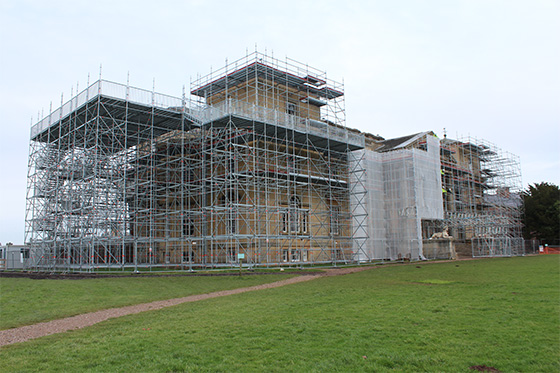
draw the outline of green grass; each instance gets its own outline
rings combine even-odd
[[[197,302],[107,321],[92,327],[5,347],[0,350],[0,371],[291,371],[295,372],[310,371],[426,371],[471,372],[469,366],[482,365],[494,367],[500,371],[555,372],[559,370],[560,256],[538,256],[430,264],[416,263],[406,266],[379,268],[346,276],[330,277],[284,287]]]
[[[289,275],[268,275],[201,277],[156,277],[150,276],[132,277],[126,278],[113,278],[70,280],[35,280],[23,278],[0,278],[0,329],[6,329],[98,310],[153,301],[236,288],[256,285],[293,277]]]

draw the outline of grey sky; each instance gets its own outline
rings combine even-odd
[[[236,60],[256,48],[282,59],[286,56],[326,71],[331,79],[345,82],[347,126],[391,138],[431,129],[441,136],[445,126],[449,136],[468,135],[485,139],[521,157],[523,184],[545,181],[560,183],[560,1],[534,0],[348,1],[116,1],[49,1],[1,0],[0,5],[0,132],[2,143],[0,150],[0,242],[23,243],[27,157],[31,117],[36,120],[39,112],[60,105],[62,92],[68,100],[72,88],[85,88],[89,72],[91,83],[98,78],[100,63],[104,79],[125,82],[129,71],[131,85],[151,90],[154,78],[157,91],[179,96],[192,77],[223,66],[226,58]]]

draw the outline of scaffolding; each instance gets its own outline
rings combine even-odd
[[[422,233],[422,221],[429,220],[443,219],[443,206],[441,196],[439,141],[430,131],[398,139],[370,141],[364,150],[355,151],[364,154],[362,163],[366,173],[366,187],[368,192],[364,206],[368,214],[367,237],[368,258],[379,260],[421,260],[426,258]]]
[[[470,138],[455,140],[445,138],[440,141],[432,132],[424,132],[395,139],[373,139],[366,142],[366,148],[355,153],[363,153],[362,165],[366,172],[366,188],[368,192],[363,207],[368,214],[366,227],[368,258],[385,260],[454,259],[457,255],[479,257],[524,255],[524,245],[521,233],[521,176],[518,158],[486,141]]]
[[[443,222],[457,242],[465,243],[467,250],[470,249],[473,257],[524,255],[524,244],[521,232],[521,197],[522,187],[520,165],[518,157],[499,148],[490,142],[468,136],[459,140],[443,139],[441,148],[443,193],[446,216]]]
[[[364,148],[364,136],[345,127],[343,84],[328,79],[325,73],[290,59],[283,61],[255,52],[191,83],[191,95],[178,98],[103,80],[97,81],[32,127],[28,174],[26,225],[26,241],[30,248],[29,269],[48,271],[89,271],[132,268],[136,270],[160,267],[178,269],[218,268],[242,265],[261,266],[352,263],[365,259],[367,211],[363,206],[365,198],[365,173],[355,151]]]
[[[207,268],[289,266],[360,263],[378,260],[421,260],[427,258],[455,258],[455,252],[475,257],[520,255],[524,253],[520,219],[521,178],[518,158],[487,142],[472,138],[439,140],[431,131],[388,140],[345,127],[344,85],[328,78],[326,73],[287,58],[282,61],[256,51],[192,82],[189,94],[179,98],[99,79],[32,127],[29,153],[25,240],[30,249],[27,269],[46,271],[148,270],[160,268],[188,270]]]

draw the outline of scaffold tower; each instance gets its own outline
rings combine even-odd
[[[358,150],[364,147],[364,135],[345,128],[344,90],[342,84],[328,79],[326,73],[289,59],[283,61],[255,52],[191,83],[191,95],[178,98],[103,80],[95,82],[32,127],[29,160],[26,222],[26,242],[31,246],[28,268],[52,271],[91,271],[109,269],[171,268],[176,269],[218,268],[239,265],[262,266],[352,263],[364,258],[366,210],[360,207],[364,198],[364,172],[355,159]]]
[[[459,241],[470,242],[473,257],[524,255],[524,244],[521,233],[521,199],[522,185],[519,158],[487,141],[469,136],[458,140],[444,139],[441,146],[443,198],[446,215],[443,224],[450,228],[455,239]]]

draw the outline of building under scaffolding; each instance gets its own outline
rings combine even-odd
[[[177,98],[100,79],[32,127],[28,176],[26,224],[26,242],[30,248],[27,268],[51,271],[90,271],[99,269],[157,267],[184,269],[229,267],[238,265],[259,266],[353,263],[390,259],[424,259],[424,247],[432,246],[425,234],[447,226],[471,240],[479,255],[517,254],[491,241],[500,237],[519,238],[517,217],[508,185],[492,182],[507,175],[486,167],[493,155],[476,143],[440,140],[428,132],[400,139],[386,140],[345,127],[344,86],[327,78],[326,73],[288,59],[281,61],[256,52],[192,83],[190,95]],[[471,185],[461,182],[465,175],[448,167],[471,170]],[[470,209],[460,202],[465,198],[473,198]],[[471,157],[470,163],[462,164],[466,153]],[[504,224],[497,230],[496,221]]]
[[[458,255],[478,257],[524,255],[524,245],[521,233],[521,174],[518,158],[483,140],[472,138],[452,140],[445,137],[440,142],[431,131],[395,139],[366,142],[365,157],[368,188],[369,237],[367,247],[381,249],[375,252],[374,257],[400,258],[404,256],[415,258],[454,258]],[[378,213],[384,209],[384,216]]]
[[[476,257],[483,256],[507,256],[524,254],[524,246],[521,230],[521,197],[522,185],[519,161],[517,157],[484,140],[469,137],[459,140],[443,139],[441,148],[443,192],[444,196],[445,224],[458,241],[471,243],[472,255]]]

